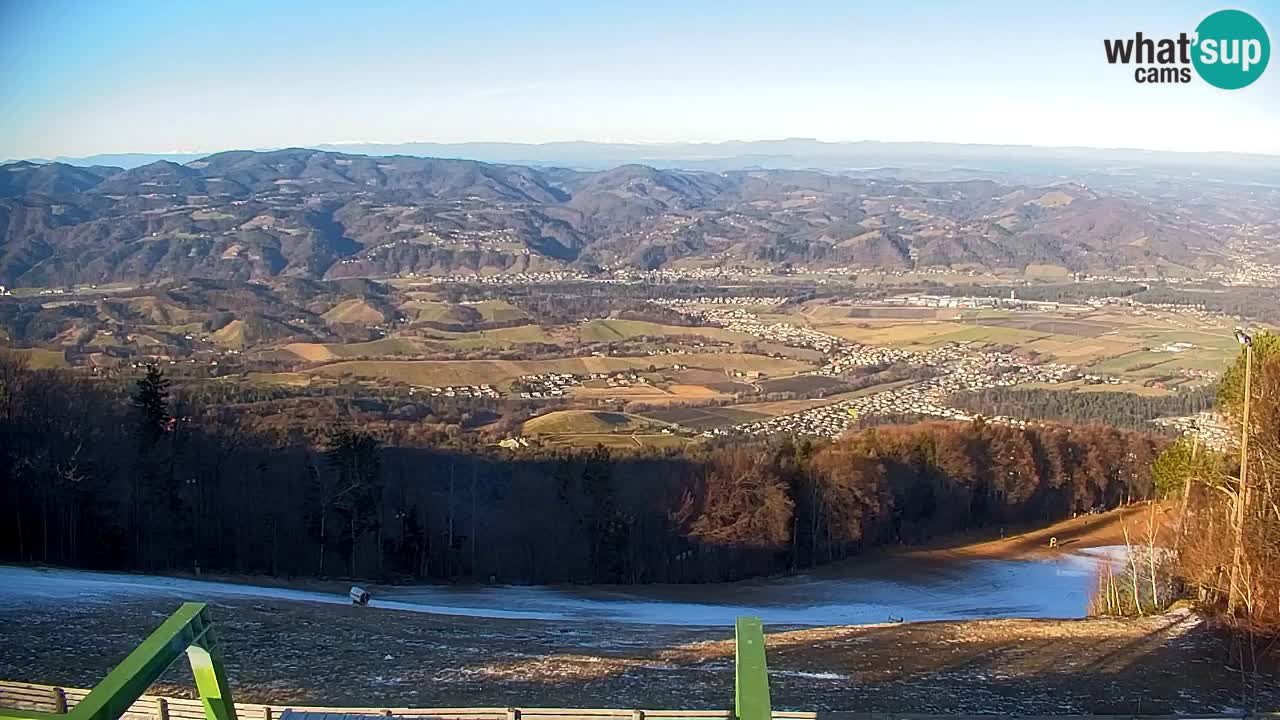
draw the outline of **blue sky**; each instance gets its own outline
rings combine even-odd
[[[1280,25],[1280,0],[1247,0],[1227,6],[1204,2],[1043,1],[753,2],[388,2],[0,0],[0,157],[44,157],[112,152],[208,151],[346,142],[465,141],[710,141],[808,137],[830,140],[909,140],[1280,153],[1280,67],[1272,67],[1250,88],[1220,91],[1198,80],[1188,85],[1138,85],[1129,68],[1105,64],[1102,38],[1191,32],[1204,16],[1226,6],[1250,11],[1269,28],[1274,45]]]

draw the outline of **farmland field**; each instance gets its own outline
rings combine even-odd
[[[458,332],[436,330],[426,331],[424,338],[456,350],[467,350],[493,348],[502,349],[525,343],[554,343],[559,341],[553,333],[539,326],[530,324],[504,328]]]
[[[834,398],[822,398],[799,399],[754,403],[749,403],[731,406],[731,410],[753,413],[768,417],[772,417],[796,413],[837,402]]]
[[[421,385],[501,384],[525,374],[568,373],[579,375],[646,369],[651,366],[660,368],[678,365],[709,369],[754,370],[773,375],[794,374],[812,367],[806,364],[792,360],[747,354],[709,354],[659,355],[644,357],[591,357],[542,360],[400,361],[352,361],[338,362],[316,368],[310,372],[323,375],[377,378]]]
[[[30,349],[15,349],[11,351],[26,359],[28,366],[34,369],[50,369],[68,367],[63,352],[51,350],[32,348]]]
[[[808,375],[799,375],[797,376],[767,380],[759,383],[762,391],[766,393],[787,392],[803,393],[824,391],[829,392],[835,392],[848,388],[846,384],[834,378],[822,376]]]
[[[665,409],[642,412],[643,417],[696,429],[702,430],[758,420],[769,416],[765,414],[753,412],[734,407],[675,407]]]
[[[806,304],[798,313],[817,323],[854,319],[925,320],[950,319],[960,316],[961,310],[953,308],[942,308],[902,306],[833,304]]]
[[[466,321],[466,317],[459,306],[441,302],[413,300],[400,305],[400,309],[414,322],[461,323]]]
[[[1125,325],[1073,318],[1049,317],[1038,314],[1029,316],[1002,314],[998,316],[982,319],[981,325],[1016,328],[1055,335],[1071,335],[1083,337],[1095,337],[1104,333],[1125,327]]]
[[[645,336],[662,337],[692,337],[731,343],[740,343],[753,340],[752,336],[715,327],[690,327],[666,325],[645,321],[609,319],[605,320],[592,320],[579,326],[578,331],[581,342],[607,342]]]
[[[358,299],[351,299],[340,302],[322,315],[323,319],[331,323],[347,323],[365,325],[373,325],[387,321],[384,315],[366,301]]]
[[[580,386],[571,388],[568,392],[569,396],[575,399],[638,401],[648,403],[661,403],[678,402],[682,399],[662,389],[649,384],[636,384],[631,386],[611,387],[592,387]]]
[[[964,325],[950,321],[927,320],[921,321],[864,320],[855,322],[814,326],[818,330],[854,342],[870,345],[898,347],[905,347],[938,335],[964,329]]]
[[[298,387],[307,387],[316,379],[311,376],[304,373],[294,373],[282,372],[280,373],[248,373],[246,379],[252,382],[283,385]]]
[[[1182,376],[1185,369],[1220,371],[1238,351],[1228,321],[1157,311],[1127,314],[1109,308],[1091,309],[1078,308],[1062,312],[1018,311],[994,309],[965,311],[953,320],[850,318],[844,306],[809,306],[794,322],[807,321],[815,329],[859,343],[921,351],[947,343],[971,343],[977,346],[1011,346],[1018,351],[1036,353],[1043,359],[1077,365],[1084,371],[1126,377],[1138,382]],[[1194,347],[1180,353],[1153,352],[1162,346],[1179,342],[1191,343]]]
[[[409,338],[386,338],[378,340],[360,343],[341,343],[329,344],[307,343],[292,343],[282,348],[307,360],[317,362],[343,358],[395,356],[399,355],[410,356],[421,354],[424,350],[421,344]]]
[[[512,304],[499,300],[487,300],[479,302],[466,304],[465,307],[470,307],[478,311],[485,322],[496,323],[503,323],[521,320],[530,320],[530,316],[522,310]]]
[[[526,434],[582,434],[627,433],[637,430],[654,427],[654,423],[648,419],[626,413],[583,410],[562,410],[552,412],[530,419],[523,424],[522,432]]]
[[[679,435],[655,434],[610,434],[563,434],[542,436],[539,438],[550,445],[572,447],[594,447],[598,445],[613,449],[627,449],[648,448],[661,449],[672,448],[676,449],[684,447],[692,441]]]

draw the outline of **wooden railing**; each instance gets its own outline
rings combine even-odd
[[[346,708],[293,705],[273,705],[236,702],[235,707],[238,720],[278,720],[284,711],[342,714],[383,715],[454,720],[600,720],[611,718],[634,720],[733,720],[733,710],[566,709],[562,708],[408,708],[382,707]],[[64,713],[73,708],[89,691],[84,689],[5,681],[0,681],[0,707],[51,713]],[[201,700],[142,695],[123,716],[127,720],[206,720]],[[812,712],[786,712],[776,711],[772,713],[773,720],[815,720],[816,714]]]
[[[329,707],[235,703],[239,720],[279,720],[286,710],[303,713],[377,715],[456,720],[601,720],[615,718],[622,720],[735,720],[731,710],[565,709],[557,708],[459,708]],[[73,707],[89,690],[18,682],[0,681],[0,707],[43,712],[62,712]],[[144,695],[122,716],[128,720],[206,720],[200,700]],[[1232,714],[1202,714],[1186,716],[1130,715],[1019,716],[1013,720],[1189,720],[1280,720],[1280,713],[1248,713],[1244,715]],[[821,720],[1008,720],[1012,716],[849,712],[821,712]],[[816,720],[818,714],[813,712],[773,711],[773,720]]]

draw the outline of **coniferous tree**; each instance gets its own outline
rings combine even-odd
[[[137,381],[132,397],[132,403],[138,415],[138,438],[144,448],[148,448],[156,444],[169,427],[171,417],[169,411],[169,392],[170,382],[157,365],[152,362],[146,366],[145,376]]]

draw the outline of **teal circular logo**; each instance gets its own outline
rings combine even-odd
[[[1268,64],[1270,52],[1269,38],[1263,25],[1250,14],[1237,10],[1222,10],[1209,15],[1198,25],[1196,45],[1192,59],[1197,72],[1207,83],[1222,89],[1238,89],[1248,86],[1260,77]]]

